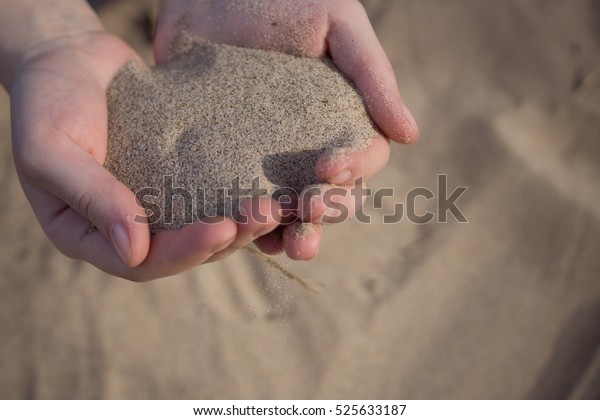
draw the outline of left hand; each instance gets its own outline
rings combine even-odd
[[[183,21],[192,35],[219,43],[284,52],[299,56],[317,58],[329,56],[341,71],[354,82],[365,101],[368,111],[386,137],[400,143],[412,143],[419,137],[418,129],[413,117],[401,98],[391,64],[375,34],[364,8],[357,0],[162,0],[154,44],[154,53],[157,63],[164,63],[171,58],[169,51],[178,34],[178,24]],[[389,157],[389,140],[378,135],[367,150],[353,152],[341,159],[325,155],[319,161],[316,169],[318,178],[325,182],[340,185],[349,192],[343,201],[350,210],[355,208],[354,197],[350,193],[357,179],[367,180],[385,166]],[[264,252],[274,254],[284,249],[290,258],[301,260],[313,259],[318,252],[322,229],[321,224],[326,208],[322,200],[314,200],[311,204],[311,219],[303,221],[315,224],[311,234],[294,235],[300,224],[285,225],[283,235],[270,234],[256,240],[256,245]]]

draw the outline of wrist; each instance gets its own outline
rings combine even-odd
[[[25,0],[17,2],[6,0],[0,0],[0,6],[3,11],[0,21],[0,82],[8,91],[14,75],[23,64],[32,58],[56,47],[62,45],[67,45],[81,35],[94,31],[102,30],[102,26],[94,12],[84,0]]]

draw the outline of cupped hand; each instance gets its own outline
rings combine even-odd
[[[364,9],[357,0],[162,0],[154,44],[155,59],[159,64],[172,58],[170,51],[182,28],[197,37],[233,45],[279,51],[306,57],[330,57],[343,74],[352,80],[363,97],[369,113],[384,135],[373,138],[370,147],[363,151],[354,151],[323,156],[316,165],[317,176],[326,183],[342,186],[344,194],[337,194],[336,202],[346,207],[350,216],[357,205],[361,205],[351,193],[355,185],[363,185],[358,181],[368,179],[384,167],[389,157],[389,139],[402,143],[411,143],[418,138],[418,128],[409,110],[402,101],[391,65],[375,34]],[[312,228],[308,229],[300,223],[294,223],[258,239],[255,243],[263,252],[274,254],[284,249],[291,259],[311,259],[317,254],[322,231],[321,223],[339,214],[317,195],[309,201],[301,203],[298,210],[304,223],[313,223]],[[302,212],[307,206],[311,211]],[[334,217],[338,222],[343,218]]]
[[[264,215],[269,215],[265,223],[257,223],[252,216],[246,224],[223,218],[213,218],[210,223],[198,222],[178,231],[163,232],[150,238],[148,224],[136,222],[145,213],[137,204],[133,193],[103,167],[107,145],[107,115],[106,90],[112,78],[128,60],[140,60],[126,44],[106,32],[95,31],[49,40],[30,49],[16,71],[10,86],[13,136],[15,163],[23,189],[45,232],[56,246],[66,255],[88,261],[108,273],[139,281],[172,275],[204,262],[217,260],[274,229],[279,222],[273,218],[275,202],[265,197],[243,203],[247,211],[258,210]]]

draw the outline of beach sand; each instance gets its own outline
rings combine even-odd
[[[368,0],[363,3],[395,68],[401,91],[421,127],[421,140],[413,146],[394,146],[390,164],[370,184],[371,188],[393,187],[396,194],[377,209],[368,200],[365,211],[374,218],[369,226],[356,221],[326,228],[320,255],[311,263],[288,263],[289,269],[321,286],[316,296],[243,252],[174,277],[140,285],[113,278],[84,263],[63,257],[44,235],[26,201],[13,168],[9,141],[8,96],[0,94],[1,165],[0,180],[3,242],[0,263],[0,398],[232,398],[435,399],[600,398],[600,258],[600,197],[596,191],[600,176],[600,39],[597,1],[554,2],[551,8],[532,0],[508,0],[500,2],[412,0]],[[382,215],[390,213],[412,187],[426,187],[437,193],[437,174],[448,174],[448,195],[458,186],[470,186],[458,203],[470,223],[409,223],[383,224]],[[124,0],[107,4],[100,12],[108,27],[134,43],[146,59],[152,54],[142,30],[149,1]],[[416,212],[437,211],[435,200],[418,200]]]

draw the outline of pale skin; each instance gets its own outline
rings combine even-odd
[[[218,218],[209,223],[197,222],[178,231],[163,232],[150,238],[147,224],[131,222],[141,212],[133,193],[103,168],[107,141],[107,112],[105,94],[111,79],[128,60],[141,60],[134,51],[121,40],[105,31],[92,9],[82,0],[0,0],[0,81],[10,94],[14,160],[23,189],[44,231],[60,251],[69,256],[87,261],[110,274],[137,281],[144,281],[176,274],[203,263],[219,260],[254,241],[263,252],[274,253],[284,250],[292,259],[307,260],[317,255],[322,231],[321,223],[324,212],[321,200],[313,200],[310,220],[304,222],[314,224],[313,233],[299,237],[293,233],[298,224],[287,225],[282,236],[268,234],[279,226],[278,203],[266,196],[242,203],[250,216],[247,223],[237,223],[230,219]],[[169,59],[169,47],[177,35],[180,20],[184,17],[192,34],[216,41],[249,47],[278,50],[313,57],[330,56],[342,72],[352,79],[365,98],[369,112],[385,136],[376,137],[368,150],[349,154],[344,160],[323,156],[317,166],[317,176],[324,181],[351,188],[356,178],[368,179],[387,164],[390,140],[408,144],[418,138],[418,130],[398,91],[393,70],[360,4],[353,0],[255,0],[259,12],[237,7],[242,0],[203,1],[199,0],[165,0],[161,4],[154,48],[156,60],[161,63]],[[259,223],[251,215],[253,210],[269,217]],[[348,199],[348,206],[353,209],[353,200]]]

